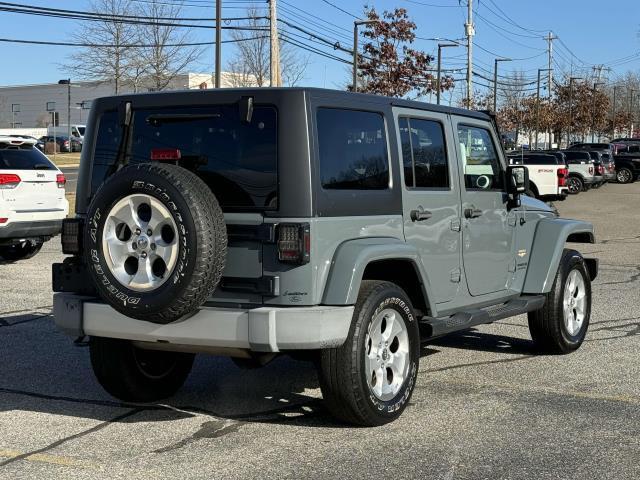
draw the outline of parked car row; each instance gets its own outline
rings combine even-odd
[[[630,183],[640,178],[640,141],[620,140],[616,143],[576,143],[564,150],[513,151],[508,154],[510,163],[524,165],[528,168],[530,180],[530,195],[545,201],[562,200],[568,194],[577,194],[592,188],[598,188],[607,182]]]
[[[71,137],[58,135],[57,136],[49,135],[40,137],[39,141],[42,146],[42,150],[44,151],[44,144],[55,142],[57,146],[56,151],[61,152],[69,153],[70,152],[81,152],[83,143],[82,139],[78,137],[72,136]]]

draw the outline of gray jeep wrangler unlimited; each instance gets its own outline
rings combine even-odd
[[[189,374],[195,353],[227,355],[243,365],[261,366],[279,353],[307,354],[317,362],[321,387],[328,409],[340,419],[362,425],[381,425],[401,415],[415,387],[421,341],[527,312],[532,339],[543,352],[566,353],[578,348],[585,338],[591,311],[591,282],[597,273],[597,262],[565,247],[566,242],[595,242],[591,223],[558,218],[546,204],[519,194],[527,190],[526,167],[507,166],[493,119],[486,114],[391,98],[316,89],[296,88],[155,93],[104,98],[94,101],[86,132],[77,191],[76,217],[63,223],[63,251],[73,255],[53,267],[54,311],[57,327],[73,337],[89,336],[91,362],[98,380],[109,393],[126,401],[152,401],[175,394]]]

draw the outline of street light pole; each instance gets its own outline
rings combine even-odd
[[[617,90],[620,86],[613,86],[613,99],[612,104],[613,102],[612,111],[612,137],[615,138],[616,126],[616,104]]]
[[[547,68],[545,69],[538,69],[537,78],[536,104],[536,108],[535,131],[535,148],[537,151],[538,147],[539,123],[539,118],[540,96],[540,90],[541,72],[551,70]],[[551,148],[551,145],[548,147]]]
[[[440,105],[441,101],[441,68],[442,52],[442,48],[460,46],[456,43],[438,43],[437,71],[437,104]]]
[[[569,82],[569,124],[567,140],[567,148],[569,145],[571,140],[572,130],[572,125],[573,121],[572,114],[573,114],[572,109],[573,85],[574,80],[581,80],[581,77],[570,77]]]
[[[69,143],[69,148],[72,152],[71,133],[71,78],[68,79],[63,79],[58,81],[58,85],[67,85],[67,115],[68,113],[67,120],[67,131],[68,135],[67,135]],[[54,131],[55,133],[55,128]]]
[[[215,49],[215,88],[221,88],[221,37],[222,23],[221,12],[222,6],[221,4],[222,0],[216,0],[216,16]]]
[[[508,61],[512,61],[512,59],[508,58],[496,58],[494,61],[494,81],[493,104],[493,113],[495,114],[497,111],[497,80],[498,76],[497,74],[498,66],[498,62]]]
[[[358,88],[357,85],[358,58],[358,27],[361,25],[365,25],[377,23],[379,22],[376,20],[354,20],[353,55],[353,66],[352,91],[356,93]]]

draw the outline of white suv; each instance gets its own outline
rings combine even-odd
[[[39,250],[45,241],[60,233],[62,221],[68,214],[69,204],[65,197],[65,178],[61,171],[41,152],[35,146],[36,140],[0,136],[0,258],[11,261],[33,257]]]

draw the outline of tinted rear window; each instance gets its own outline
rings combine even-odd
[[[322,187],[326,189],[352,189],[356,190],[371,189],[389,189],[389,168],[384,118],[380,113],[330,108],[319,108],[317,112],[317,124],[320,162],[320,172]]]
[[[36,169],[51,170],[57,169],[39,150],[30,146],[21,148],[13,147],[6,147],[6,145],[0,145],[0,170],[32,170]]]
[[[154,151],[170,149],[180,151],[180,165],[193,171],[209,185],[224,209],[254,210],[277,209],[277,110],[270,106],[255,106],[250,123],[241,122],[238,105],[222,105],[218,106],[135,110],[128,158],[130,163],[150,162]],[[94,162],[98,168],[94,168],[95,176],[104,178],[115,159],[121,138],[117,112],[106,112],[101,118],[97,135]],[[98,178],[94,178],[94,189],[99,185]]]

